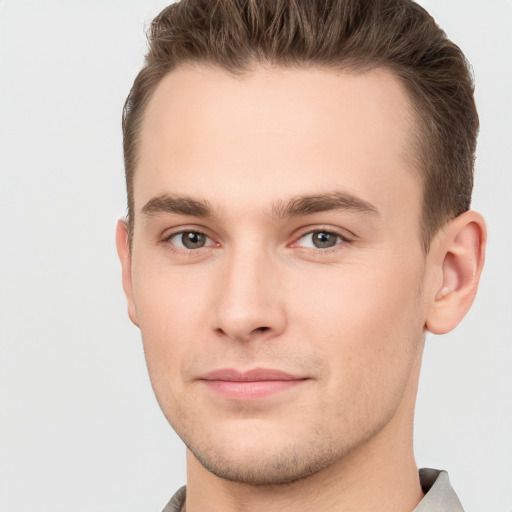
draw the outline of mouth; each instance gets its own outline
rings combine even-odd
[[[259,400],[279,394],[296,387],[306,382],[309,378],[290,374],[281,370],[261,368],[256,368],[251,370],[243,372],[233,369],[221,369],[210,372],[201,377],[200,379],[210,391],[227,399],[241,401],[252,401]]]

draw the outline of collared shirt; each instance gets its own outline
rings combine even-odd
[[[441,471],[427,468],[419,469],[420,482],[425,495],[423,499],[412,512],[464,512],[462,506],[449,481],[448,475],[446,471]]]
[[[415,509],[411,512],[464,512],[462,506],[450,484],[447,472],[432,469],[424,468],[419,471],[420,482],[425,496]],[[178,490],[163,510],[163,512],[181,512],[183,506],[185,502],[186,492],[185,486]]]

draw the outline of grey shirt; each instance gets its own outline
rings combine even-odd
[[[450,484],[447,472],[425,468],[419,471],[420,482],[425,496],[415,509],[411,512],[464,512],[462,506]],[[181,512],[183,506],[185,502],[186,492],[186,487],[184,486],[177,491],[162,512]]]

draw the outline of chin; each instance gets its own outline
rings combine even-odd
[[[306,478],[321,472],[341,460],[364,439],[338,435],[339,431],[334,433],[315,425],[316,428],[308,428],[303,425],[288,425],[288,428],[265,428],[258,422],[249,422],[237,428],[215,429],[175,429],[195,459],[209,472],[222,479],[243,484],[260,485],[270,485],[289,484]]]
[[[279,485],[292,483],[306,478],[327,468],[335,462],[335,458],[332,453],[328,457],[317,452],[315,457],[301,448],[294,450],[289,448],[277,450],[272,447],[264,449],[260,446],[253,451],[249,451],[241,449],[231,449],[224,452],[211,448],[206,450],[191,446],[187,447],[206,470],[222,479],[243,484],[260,485]]]

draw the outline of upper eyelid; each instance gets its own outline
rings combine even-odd
[[[202,229],[194,228],[186,228],[181,227],[173,229],[168,229],[163,232],[157,240],[158,244],[163,246],[172,252],[178,254],[195,254],[203,253],[204,250],[208,250],[219,246],[218,242],[211,236]],[[170,242],[172,239],[188,232],[197,233],[203,235],[208,239],[204,246],[193,249],[190,249],[185,247],[181,247],[179,243]]]
[[[180,226],[175,228],[171,228],[164,230],[161,236],[162,240],[168,240],[178,235],[183,234],[188,232],[197,233],[201,234],[213,240],[214,239],[209,232],[209,230],[202,228],[191,226]]]
[[[177,255],[186,255],[190,256],[204,254],[204,251],[220,246],[217,241],[202,230],[196,229],[184,229],[179,229],[168,231],[163,235],[159,241],[166,249]],[[205,236],[209,241],[203,246],[195,248],[190,248],[179,246],[181,244],[171,243],[172,239],[185,233],[196,233]]]
[[[324,252],[335,249],[339,246],[351,241],[351,240],[341,234],[337,232],[330,231],[324,230],[314,230],[305,233],[295,239],[295,241],[290,244],[290,247],[297,247],[308,250],[318,250]],[[317,232],[321,232],[328,233],[335,236],[341,240],[334,245],[335,246],[323,248],[315,247],[316,248],[308,247],[303,247],[296,245],[307,236],[310,236]]]
[[[356,235],[350,231],[344,228],[340,228],[318,225],[316,226],[308,226],[304,228],[297,230],[297,234],[293,237],[295,242],[296,241],[305,236],[317,232],[324,232],[340,236],[343,240],[350,241],[357,239]]]
[[[312,235],[316,233],[324,233],[338,237],[343,240],[348,240],[348,238],[344,235],[338,232],[335,231],[321,230],[322,229],[318,230],[309,231],[299,236],[298,240],[299,240],[307,236]]]

